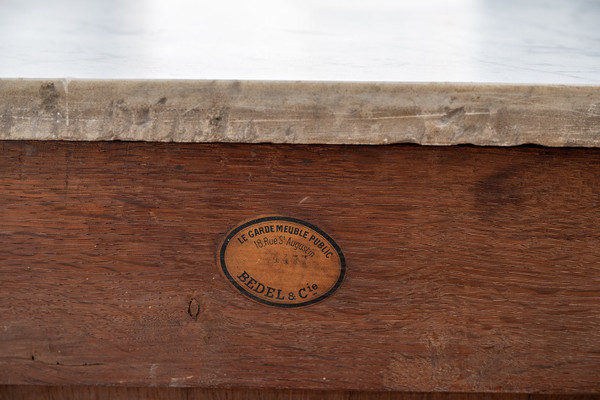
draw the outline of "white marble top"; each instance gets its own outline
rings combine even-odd
[[[0,4],[0,78],[153,79],[375,81],[406,82],[459,82],[590,85],[600,85],[600,2],[593,0],[452,0],[387,1],[379,0],[256,0],[251,1],[143,0],[3,0]]]

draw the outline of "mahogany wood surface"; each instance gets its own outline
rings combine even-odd
[[[554,395],[548,394],[478,393],[423,393],[355,391],[293,390],[259,389],[218,389],[184,388],[97,386],[56,386],[34,385],[0,385],[0,400],[60,400],[67,399],[90,400],[103,400],[107,399],[118,400],[190,400],[194,399],[215,400],[372,400],[592,400],[597,399],[598,395],[588,394]]]
[[[600,212],[600,150],[580,149],[387,146],[332,146],[221,144],[14,142],[0,142],[0,384],[172,386],[208,388],[238,387],[276,389],[381,390],[424,392],[600,393]],[[324,301],[299,309],[279,309],[251,301],[232,288],[219,273],[215,260],[218,244],[237,223],[259,215],[285,215],[313,223],[334,238],[346,257],[346,276],[338,291]]]

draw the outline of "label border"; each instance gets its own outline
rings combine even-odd
[[[245,296],[253,300],[266,305],[282,308],[294,308],[306,306],[319,302],[332,295],[340,286],[345,276],[346,270],[345,258],[338,244],[326,233],[314,225],[305,221],[296,218],[283,216],[267,216],[253,219],[244,223],[230,231],[222,242],[219,248],[219,258],[220,268],[225,276],[234,287]],[[333,247],[339,256],[341,269],[338,279],[332,288],[326,293],[314,299],[300,303],[288,304],[271,302],[262,298],[256,296],[246,290],[232,277],[227,268],[225,260],[225,252],[230,241],[237,233],[249,226],[255,224],[275,220],[297,223],[303,225],[315,231],[326,239]]]

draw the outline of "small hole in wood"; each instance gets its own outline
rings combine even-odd
[[[189,303],[188,306],[188,315],[195,320],[197,321],[200,310],[200,306],[198,301],[194,298],[192,298]]]

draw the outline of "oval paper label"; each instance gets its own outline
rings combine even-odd
[[[264,304],[279,307],[299,307],[309,305],[325,299],[338,289],[345,275],[345,259],[339,247],[330,236],[312,224],[291,217],[273,216],[266,216],[243,223],[229,232],[219,248],[217,258],[221,272],[236,289],[249,298]]]

